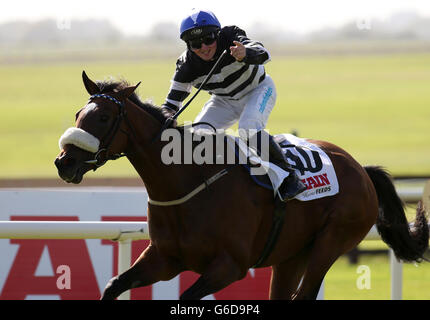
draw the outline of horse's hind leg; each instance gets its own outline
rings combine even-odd
[[[292,299],[293,294],[295,293],[304,274],[307,263],[309,256],[310,251],[310,247],[306,247],[294,257],[282,263],[272,266],[272,275],[270,287],[270,300],[283,299]]]
[[[216,292],[224,288],[235,281],[243,278],[246,274],[246,269],[243,273],[237,263],[226,253],[222,253],[211,263],[194,284],[183,293],[180,297],[181,300],[194,300],[201,299],[208,295]]]
[[[118,297],[122,293],[130,289],[149,285],[162,280],[169,280],[177,275],[181,271],[179,267],[162,256],[159,253],[151,244],[127,271],[111,279],[108,283],[101,298],[103,300],[112,300]]]
[[[316,300],[319,290],[319,289],[326,274],[329,269],[336,260],[342,253],[335,249],[337,247],[332,245],[332,237],[334,241],[335,236],[329,233],[325,233],[320,237],[316,238],[310,255],[306,269],[304,273],[302,283],[293,296],[293,299],[302,300]]]
[[[347,223],[336,220],[336,223],[328,224],[315,239],[310,255],[305,273],[301,284],[293,299],[303,300],[315,300],[322,282],[327,272],[338,257],[347,252],[358,244],[370,228],[366,228],[366,224],[363,224],[356,220],[351,223]]]

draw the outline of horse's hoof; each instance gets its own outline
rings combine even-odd
[[[101,298],[99,299],[102,300],[116,300],[114,299],[118,296],[115,295],[115,291],[114,289],[118,280],[118,277],[113,277],[115,278],[110,279],[105,288]]]

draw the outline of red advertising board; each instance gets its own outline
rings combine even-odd
[[[0,300],[45,299],[99,299],[104,287],[109,279],[117,274],[118,256],[118,243],[110,240],[67,240],[37,239],[33,240],[11,239],[0,239],[0,251],[4,253],[0,265]],[[25,221],[146,221],[146,216],[142,214],[140,216],[133,212],[129,215],[107,209],[108,214],[104,215],[99,212],[81,212],[85,205],[81,203],[78,209],[80,214],[72,215],[70,210],[65,215],[53,214],[42,215],[43,208],[33,208],[32,212],[22,213],[32,208],[31,204],[26,207],[16,202],[11,204],[0,207],[0,220]],[[270,267],[260,269],[250,269],[245,278],[210,296],[205,299],[268,299],[271,271]],[[131,299],[177,299],[199,276],[192,272],[184,272],[170,281],[157,283],[151,286],[131,290]],[[132,242],[132,260],[134,261],[149,244],[149,240],[140,240]],[[46,212],[51,213],[56,209],[60,211],[57,203],[63,195],[70,201],[70,195],[55,193],[55,200],[50,204],[45,201]],[[20,201],[29,201],[28,195],[21,194]],[[92,198],[90,211],[98,206]],[[126,202],[123,202],[123,212],[129,212],[134,210],[127,210]],[[114,201],[112,194],[108,194],[110,201]],[[50,194],[38,194],[43,198]],[[2,200],[2,194],[0,190],[0,200]],[[8,199],[15,202],[18,199]],[[51,204],[55,208],[48,208]],[[3,194],[4,201],[7,195]]]

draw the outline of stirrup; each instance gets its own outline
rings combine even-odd
[[[277,193],[279,197],[282,201],[286,202],[293,199],[299,194],[303,192],[307,189],[307,187],[298,177],[294,171],[290,171],[290,175],[285,179],[284,180],[280,186],[277,191]]]

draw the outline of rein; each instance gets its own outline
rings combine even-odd
[[[223,169],[210,178],[206,180],[200,185],[182,198],[176,200],[166,201],[158,201],[151,199],[148,196],[148,203],[153,205],[162,206],[171,206],[178,205],[184,203],[189,200],[203,190],[207,188],[213,183],[220,178],[228,173],[228,169]]]
[[[105,164],[108,160],[116,160],[127,155],[125,153],[119,154],[114,154],[110,156],[106,156],[104,160],[100,160],[100,155],[104,152],[108,155],[109,148],[120,127],[122,121],[125,120],[133,135],[136,139],[136,134],[134,133],[133,128],[128,118],[124,105],[124,103],[109,95],[105,94],[95,94],[89,97],[89,101],[95,98],[102,98],[107,99],[115,103],[119,108],[119,113],[114,123],[111,128],[102,140],[103,141],[107,140],[104,147],[99,147],[99,150],[94,154],[94,159],[85,161],[85,163],[94,165],[94,171]],[[180,199],[168,201],[161,201],[153,200],[148,198],[148,203],[160,206],[170,206],[182,204],[190,199],[220,178],[228,173],[228,169],[223,169],[210,178],[206,180],[200,185],[188,194]],[[194,124],[191,126],[204,124],[212,127],[216,132],[216,129],[209,123],[202,122]]]

